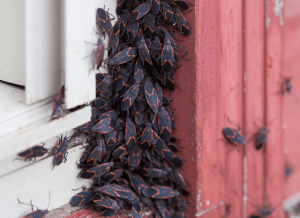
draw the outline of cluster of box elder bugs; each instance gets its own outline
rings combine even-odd
[[[96,74],[96,98],[92,103],[92,114],[91,121],[77,128],[78,132],[85,133],[88,137],[85,151],[79,163],[79,167],[83,169],[79,176],[86,179],[93,179],[92,187],[85,189],[71,198],[71,204],[75,206],[92,206],[102,214],[108,216],[130,211],[134,218],[142,217],[144,207],[151,208],[153,217],[171,217],[182,218],[187,217],[188,202],[186,196],[190,195],[186,181],[178,170],[183,164],[183,160],[174,153],[181,151],[180,140],[172,135],[172,130],[176,128],[174,115],[170,100],[164,94],[165,90],[173,91],[175,87],[174,73],[178,67],[179,51],[184,49],[176,45],[176,34],[191,35],[191,29],[183,14],[189,7],[189,3],[183,0],[153,0],[149,1],[119,0],[116,11],[119,19],[113,26],[111,22],[112,16],[108,11],[98,7],[96,17],[98,26],[109,39],[108,58],[104,60],[104,44],[99,36],[95,56],[95,63],[98,70],[102,67],[109,69],[107,74],[101,73]],[[246,145],[246,139],[234,128],[225,127],[222,132],[229,142],[237,146]],[[60,139],[53,161],[54,166],[60,165],[66,158],[69,138],[65,137]],[[26,160],[34,159],[48,153],[48,149],[38,145],[18,154]],[[256,149],[262,148],[266,143],[267,127],[265,126],[255,135]],[[64,85],[60,90],[53,107],[52,119],[58,116],[64,97]],[[285,80],[286,89],[288,93],[292,90],[289,80]],[[48,211],[37,211],[31,212],[42,215],[33,217],[43,217]],[[72,111],[84,107],[86,103],[71,110]],[[172,32],[167,28],[173,27]],[[182,58],[186,55],[182,51]]]
[[[92,206],[102,214],[108,216],[120,213],[131,213],[133,218],[142,218],[144,208],[150,208],[154,217],[173,217],[182,218],[186,217],[188,204],[187,198],[190,194],[186,182],[178,168],[182,167],[183,161],[176,153],[181,151],[180,140],[172,135],[172,130],[176,128],[174,112],[171,105],[172,101],[165,96],[165,89],[173,91],[175,87],[174,73],[178,67],[177,62],[180,58],[179,51],[182,51],[182,57],[186,58],[182,48],[176,45],[176,34],[191,35],[191,29],[183,14],[189,9],[189,3],[183,0],[153,0],[149,1],[119,0],[116,11],[119,18],[113,26],[111,22],[113,17],[106,9],[98,8],[96,14],[97,25],[103,32],[103,36],[99,37],[95,53],[95,64],[97,69],[108,68],[108,74],[100,73],[96,74],[96,98],[92,103],[92,114],[91,121],[77,128],[77,131],[88,135],[84,153],[80,160],[79,165],[82,170],[79,176],[86,179],[93,179],[92,187],[86,189],[72,197],[70,203],[75,206]],[[66,136],[60,140],[53,162],[54,166],[60,165],[66,158],[68,146],[68,140]],[[49,151],[41,146],[36,146],[18,155],[29,159],[38,158]],[[52,119],[57,117],[64,98],[64,85],[60,90],[53,107]],[[109,36],[108,58],[104,60],[104,52],[105,48],[101,38]],[[71,111],[84,107],[81,105]]]
[[[119,19],[113,27],[111,20],[111,15],[102,8],[98,8],[96,15],[98,25],[109,38],[108,58],[103,61],[103,54],[104,46],[101,39],[98,40],[95,61],[97,69],[101,69],[103,62],[109,72],[107,74],[101,73],[96,74],[96,98],[92,105],[92,120],[76,129],[88,135],[86,150],[80,161],[79,165],[82,169],[80,177],[93,180],[93,188],[85,189],[71,199],[71,204],[77,206],[92,205],[104,215],[109,216],[129,210],[134,218],[142,217],[144,207],[151,208],[153,217],[186,217],[188,201],[182,196],[189,196],[188,186],[178,169],[183,163],[182,159],[175,154],[181,149],[180,140],[172,135],[172,129],[176,127],[170,99],[165,96],[164,89],[175,90],[174,75],[179,57],[178,50],[183,49],[176,45],[176,36],[162,26],[168,25],[175,28],[177,34],[190,35],[190,27],[182,13],[190,6],[184,1],[134,1],[118,0],[117,12]]]

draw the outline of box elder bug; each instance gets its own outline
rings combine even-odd
[[[68,139],[66,135],[63,140],[61,139],[57,149],[57,152],[55,156],[54,155],[53,164],[54,164],[53,169],[56,166],[60,165],[66,158],[66,155],[68,147]]]

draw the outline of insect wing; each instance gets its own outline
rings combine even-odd
[[[64,98],[64,87],[63,85],[59,91],[58,95],[57,95],[54,103],[52,109],[53,111],[51,117],[55,116],[56,115],[57,115],[59,107],[61,106],[63,98]]]
[[[149,122],[146,127],[143,132],[143,133],[141,137],[141,148],[144,150],[148,150],[151,145],[153,142],[153,131],[151,127],[151,125]]]
[[[117,6],[116,13],[117,15],[121,15],[123,11],[125,8],[125,0],[117,0]]]
[[[139,29],[139,20],[138,20],[134,22],[129,22],[131,23],[127,24],[126,28],[127,36],[127,41],[129,42],[133,42],[133,41],[137,34]]]
[[[101,160],[103,154],[102,150],[103,152],[103,149],[101,145],[97,145],[99,146],[96,146],[89,156],[86,162],[87,165],[92,165],[97,164],[95,163],[99,160]]]
[[[28,214],[22,218],[41,218],[45,217],[45,215],[50,211],[46,210],[37,210],[35,211],[34,211],[29,214]]]
[[[114,210],[114,211],[119,209],[119,207],[116,201],[109,197],[105,196],[103,196],[99,195],[95,197],[93,201],[95,204],[106,208]]]
[[[77,194],[71,198],[70,203],[74,206],[82,206],[88,203],[92,197],[94,192],[90,190],[86,190]]]
[[[183,0],[167,0],[172,6],[177,7],[181,9],[186,10],[189,8],[188,4]]]
[[[122,36],[125,30],[127,22],[129,15],[129,10],[124,11],[121,15],[120,18],[119,22],[120,20],[120,35]]]
[[[96,132],[102,134],[108,133],[114,130],[115,123],[116,123],[114,119],[109,118],[105,118],[100,121],[94,126],[91,129],[92,132]]]
[[[139,84],[135,84],[131,86],[124,96],[121,104],[121,109],[124,111],[128,110],[129,108],[134,102],[136,98],[138,92],[138,88]]]
[[[140,164],[141,159],[142,155],[142,150],[138,144],[137,144],[134,149],[134,150],[130,152],[128,160],[128,165],[131,170],[137,168]]]
[[[107,145],[114,144],[116,144],[117,139],[116,136],[116,131],[112,131],[110,132],[105,134],[105,140]]]
[[[98,38],[97,45],[96,55],[96,59],[97,69],[99,69],[103,60],[104,56],[105,46],[103,42],[100,38]]]
[[[162,70],[165,72],[170,72],[172,69],[175,61],[174,57],[174,53],[173,49],[169,40],[167,40],[163,48],[161,56],[161,62]]]
[[[172,73],[173,72],[168,72],[164,74],[164,78],[163,83],[170,91],[174,91],[175,88],[174,77]]]
[[[100,27],[102,27],[106,34],[110,37],[112,36],[112,26],[110,18],[107,12],[101,8],[98,8],[96,13],[97,17],[98,25],[99,23]]]
[[[160,9],[160,0],[151,0],[151,9],[154,14],[158,14]]]
[[[143,24],[143,27],[145,35],[147,38],[151,38],[152,34],[154,30],[154,19],[152,13],[150,13],[152,12],[148,13],[145,17]]]
[[[226,127],[224,128],[223,129],[223,133],[226,138],[231,142],[236,145],[246,145],[246,142],[243,136],[241,135],[240,135],[238,131],[232,128]]]
[[[135,125],[128,116],[126,120],[125,137],[126,145],[129,152],[132,152],[136,146],[136,129]]]
[[[191,33],[190,27],[189,26],[185,18],[179,9],[175,9],[176,12],[175,15],[177,26],[179,27],[180,31],[184,33],[186,35],[190,35]]]
[[[122,177],[124,170],[122,169],[118,169],[116,170],[115,170],[111,172],[109,172],[102,176],[104,180],[109,182],[115,180],[120,179],[118,178]]]
[[[68,138],[65,136],[63,140],[59,145],[58,148],[57,153],[54,157],[53,162],[55,166],[59,165],[64,161],[68,147]]]
[[[156,199],[163,199],[172,198],[172,197],[180,195],[181,194],[177,191],[169,187],[163,186],[151,186],[151,187],[144,190],[143,193],[146,197],[150,197]]]
[[[146,71],[139,58],[138,58],[136,62],[136,64],[134,70],[134,78],[136,82],[136,83],[140,83],[143,79]]]
[[[118,47],[120,34],[120,25],[118,21],[114,26],[113,28],[111,42],[112,48],[116,49]]]
[[[112,60],[110,60],[109,64],[112,65],[117,65],[125,63],[131,60],[136,57],[138,53],[138,49],[135,47],[131,47],[127,48],[115,55]]]
[[[110,118],[116,120],[117,118],[117,112],[113,110],[109,111],[106,111],[108,112],[102,113],[99,117],[99,121],[103,120],[101,119]]]
[[[139,56],[142,63],[147,70],[152,71],[153,67],[153,65],[151,57],[148,49],[144,39],[142,39],[142,42],[141,40],[139,47],[138,45]]]
[[[145,94],[147,101],[151,108],[154,112],[156,114],[158,114],[158,106],[159,106],[158,102],[158,98],[156,92],[154,88],[151,84],[150,82],[146,82],[144,87],[145,91]]]
[[[172,9],[169,5],[168,3],[163,1],[161,5],[161,9],[160,10],[162,14],[164,19],[168,22],[170,23],[174,23],[175,22],[174,17],[174,13]]]
[[[124,157],[127,153],[128,155],[128,152],[125,146],[125,144],[121,145],[120,147],[115,150],[114,149],[113,156],[115,158],[119,158]]]
[[[143,3],[133,10],[129,16],[129,19],[128,17],[129,22],[133,22],[141,18],[145,15],[150,11],[150,5],[147,3]]]
[[[101,164],[92,168],[88,170],[87,170],[81,174],[81,177],[84,178],[91,179],[101,176],[106,173],[109,172],[110,169],[113,164],[113,163],[109,162],[111,163],[107,163]]]

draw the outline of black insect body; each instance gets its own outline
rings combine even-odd
[[[36,145],[38,146],[35,146],[20,153],[18,153],[18,156],[23,157],[24,157],[26,162],[26,160],[30,160],[34,158],[35,160],[37,157],[41,157],[45,154],[48,153],[48,149],[44,148],[44,146]]]
[[[99,25],[110,38],[112,35],[112,29],[113,29],[112,27],[111,20],[109,16],[108,12],[107,12],[101,8],[98,8],[97,11],[97,20]]]
[[[60,140],[60,142],[58,146],[56,155],[54,157],[53,162],[54,166],[58,166],[59,165],[65,160],[68,147],[68,138],[65,136],[63,140]]]
[[[167,40],[163,48],[161,56],[161,62],[162,70],[165,72],[170,72],[172,70],[175,61],[173,47],[172,49],[171,42],[168,40]]]
[[[264,125],[262,129],[257,133],[253,136],[255,136],[255,147],[258,151],[260,149],[267,144],[267,135],[269,131],[270,130],[268,130],[266,125]]]
[[[236,129],[228,127],[224,127],[226,128],[223,128],[223,133],[226,139],[228,139],[228,141],[237,146],[242,145],[246,145],[247,143],[245,139]]]
[[[153,65],[149,50],[148,49],[144,39],[142,39],[142,42],[141,40],[139,47],[138,45],[139,56],[141,61],[144,66],[148,71],[152,71]]]

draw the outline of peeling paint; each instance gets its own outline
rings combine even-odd
[[[210,211],[219,207],[224,204],[224,201],[221,201],[220,203],[209,208],[203,211],[196,214],[194,215],[197,217],[199,217]]]
[[[248,186],[248,171],[247,160],[247,156],[245,155],[243,159],[243,166],[244,170],[243,168],[244,173],[243,178],[243,212],[242,217],[244,218],[248,217],[246,216],[247,210],[247,202]]]
[[[283,9],[284,5],[284,1],[283,0],[279,1],[281,0],[275,0],[274,5],[274,11],[277,16],[279,16],[280,24],[282,27],[284,24]]]
[[[269,17],[268,9],[269,3],[269,2],[270,1],[266,0],[266,27],[268,28],[270,24],[271,20]]]
[[[199,193],[197,195],[197,211],[200,211],[200,208],[202,205],[201,201],[200,203],[201,199],[201,189],[199,189]]]

